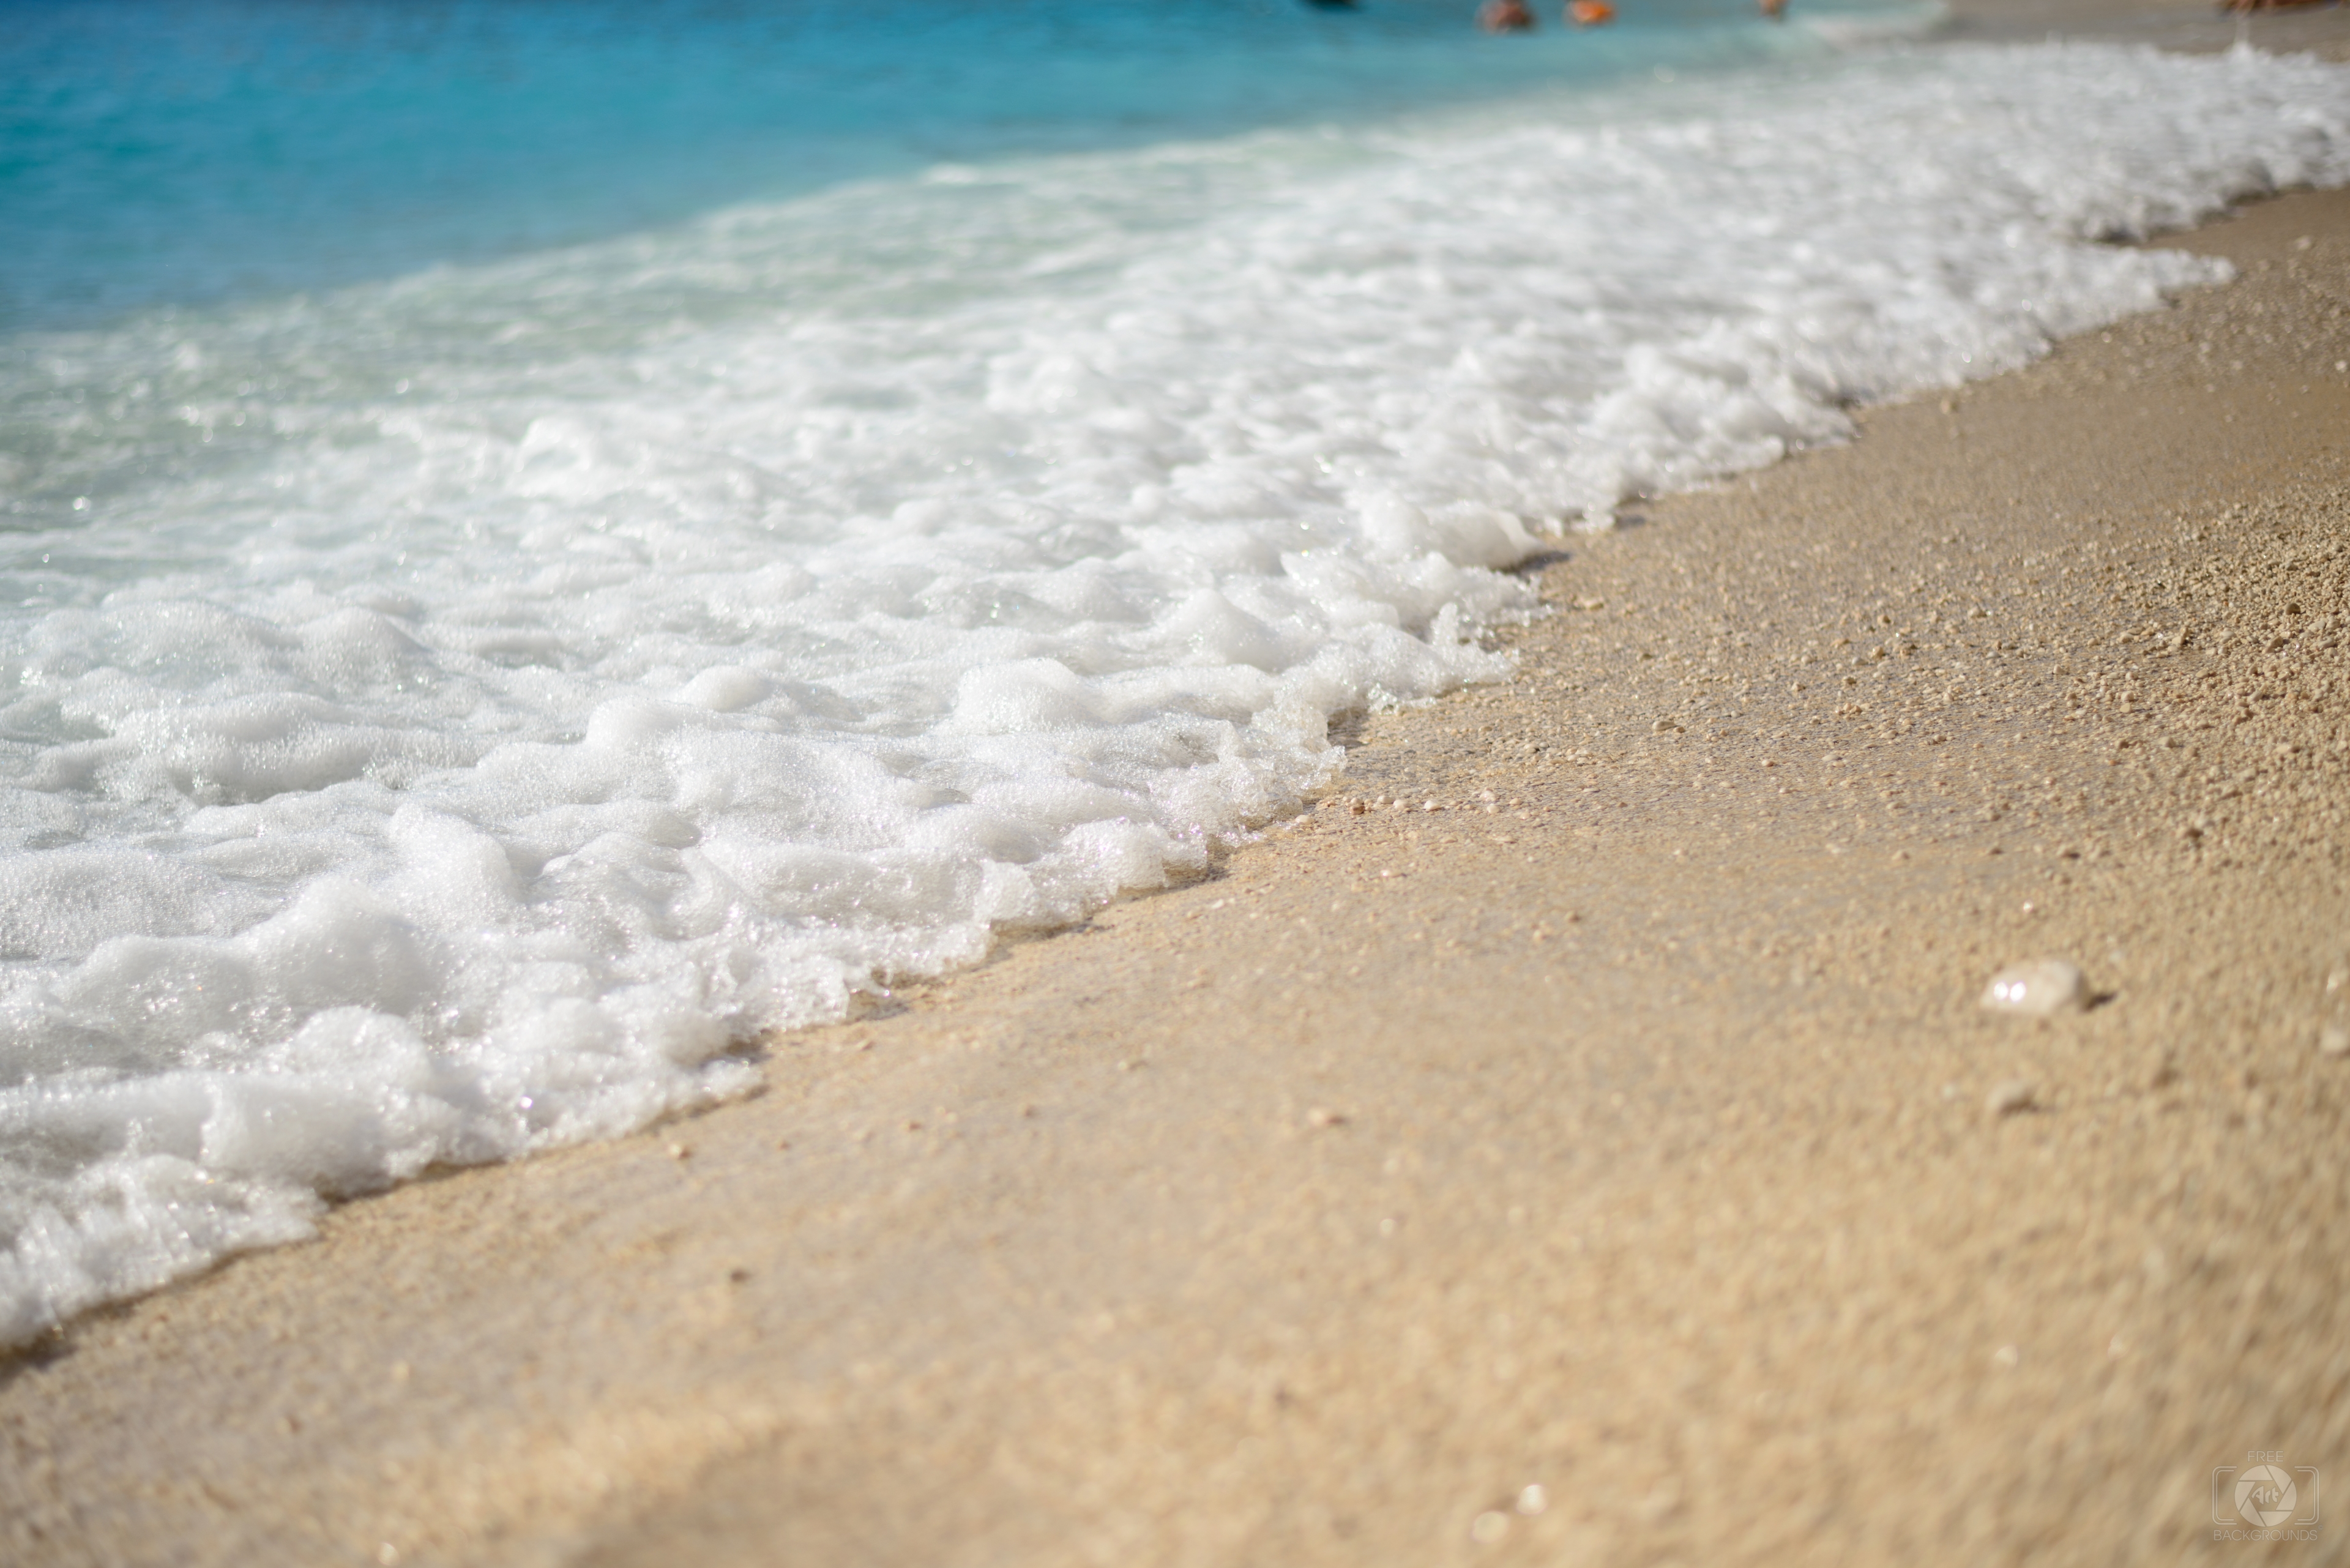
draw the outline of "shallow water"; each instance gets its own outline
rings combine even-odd
[[[1848,403],[1987,374],[2215,272],[2215,263],[2088,242],[2190,221],[2234,194],[2350,178],[2350,72],[2302,61],[2049,47],[1836,57],[1773,37],[1788,57],[1731,72],[1662,66],[1401,111],[1118,132],[1103,150],[904,161],[663,226],[629,229],[620,207],[565,217],[608,238],[359,283],[227,305],[153,306],[101,326],[19,330],[0,352],[0,1340],[307,1226],[321,1197],[629,1127],[749,1082],[732,1048],[769,1026],[837,1015],[858,993],[975,961],[1005,928],[1051,924],[1203,860],[1332,775],[1331,715],[1507,674],[1473,633],[1531,607],[1512,563],[1632,493],[1692,483],[1844,434]],[[471,224],[466,244],[509,251],[529,236]]]
[[[1820,53],[1811,30],[1766,27],[1744,0],[1648,0],[1617,27],[1586,35],[1553,25],[1526,38],[1482,38],[1460,0],[1371,0],[1349,11],[1281,0],[0,0],[0,327],[88,325],[142,306],[258,296],[634,232],[743,200],[775,201],[856,179],[911,173],[936,162],[1121,147],[1283,124],[1370,122],[1409,109],[1648,70]],[[1806,16],[1917,21],[1930,13],[1917,1],[1823,0]]]

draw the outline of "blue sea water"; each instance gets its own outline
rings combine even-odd
[[[0,0],[0,1345],[240,1251],[303,1236],[322,1202],[460,1164],[620,1132],[755,1083],[747,1043],[983,959],[995,942],[1206,866],[1342,773],[1329,720],[1511,674],[1483,632],[1536,607],[1514,564],[1636,494],[1697,483],[1849,434],[1848,406],[1989,374],[2225,269],[2162,249],[2113,246],[2282,185],[2350,182],[2350,69],[2244,53],[2198,60],[2113,47],[1870,47],[1933,12],[1805,1],[1777,28],[1730,0],[1628,0],[1615,28],[1483,38],[1461,0],[1367,0],[1349,13],[1243,0],[870,0],[867,4]]]
[[[1814,37],[1767,26],[1742,0],[1645,0],[1616,27],[1582,34],[1552,23],[1531,37],[1483,38],[1471,26],[1472,0],[1367,0],[1352,9],[1262,0],[68,0],[0,2],[0,329],[97,323],[144,306],[258,297],[597,238],[680,220],[726,202],[790,197],[840,182],[1019,154],[1113,147],[1319,119],[1361,122],[1410,109],[1645,69],[1713,65],[1822,47]]]

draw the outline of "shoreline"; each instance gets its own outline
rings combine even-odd
[[[910,999],[907,1011],[778,1041],[763,1096],[615,1143],[448,1176],[336,1211],[320,1243],[257,1256],[92,1318],[0,1372],[0,1513],[23,1559],[629,1562],[696,1543],[700,1561],[768,1561],[779,1539],[828,1561],[1456,1557],[1530,1542],[1554,1554],[1799,1555],[1827,1538],[1852,1553],[2131,1542],[2175,1552],[2201,1434],[2343,1463],[2341,1419],[2323,1404],[2343,1083],[2316,1052],[2330,964],[2312,929],[2345,929],[2340,729],[2295,684],[2330,676],[2343,576],[2309,542],[2339,519],[2350,382],[2331,370],[2350,200],[2338,192],[2269,202],[2164,244],[2237,248],[2246,276],[1943,398],[1862,412],[1860,441],[1640,508],[1636,527],[1569,540],[1543,583],[1559,615],[1518,635],[1522,680],[1366,722],[1337,798],[1441,799],[1444,813],[1317,811],[1184,888],[1139,898]],[[2105,1002],[2043,1024],[1984,1018],[1972,999],[1991,967],[2045,950],[2076,953]],[[2222,1374],[2247,1355],[2275,1365],[2276,1430]],[[2088,517],[2098,581],[2123,604],[2056,591]],[[2181,575],[2226,551],[2214,597],[2173,606]],[[2274,598],[2282,550],[2324,607]],[[2130,1442],[2167,1448],[2158,1479],[2129,1471]],[[2273,669],[2264,644],[2291,633],[2305,667]]]
[[[1958,42],[2024,42],[2057,38],[2144,44],[2177,52],[2205,53],[2227,49],[2241,39],[2267,52],[2310,52],[2336,62],[2350,58],[2350,20],[2340,5],[2306,5],[2240,16],[2224,15],[2209,0],[2064,0],[2054,7],[2044,0],[1944,0],[1950,19],[1937,39]]]

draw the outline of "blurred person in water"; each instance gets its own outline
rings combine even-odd
[[[1757,0],[1761,13],[1767,19],[1776,22],[1783,21],[1785,13],[1786,0]]]
[[[1478,12],[1478,24],[1485,32],[1495,33],[1531,31],[1535,26],[1534,16],[1523,0],[1487,0]]]
[[[1568,0],[1564,11],[1565,20],[1578,27],[1587,27],[1604,25],[1613,21],[1616,16],[1615,6],[1607,0]]]

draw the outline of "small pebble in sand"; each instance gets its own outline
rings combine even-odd
[[[1471,1522],[1470,1532],[1471,1539],[1478,1543],[1487,1545],[1497,1543],[1506,1535],[1510,1523],[1508,1516],[1497,1511],[1489,1511],[1479,1513]]]
[[[1344,1114],[1326,1107],[1314,1107],[1306,1112],[1306,1120],[1310,1126],[1319,1128],[1344,1125],[1347,1119]]]
[[[681,1142],[672,1142],[668,1146],[667,1152],[670,1158],[675,1160],[684,1160],[691,1157],[692,1151],[690,1146]]]
[[[2004,1081],[1994,1086],[1986,1098],[1985,1108],[1991,1119],[1996,1120],[2034,1108],[2036,1102],[2037,1085],[2032,1080],[2018,1078]]]
[[[2336,1022],[2327,1023],[2321,1028],[2318,1037],[2318,1048],[2322,1055],[2329,1057],[2340,1057],[2350,1054],[2350,1024]]]
[[[1547,1497],[1544,1488],[1539,1484],[1530,1484],[1522,1490],[1514,1506],[1520,1514],[1531,1517],[1544,1512],[1547,1506]]]
[[[2081,971],[2075,965],[2062,960],[2046,959],[2008,966],[1994,974],[1979,1001],[1985,1010],[2034,1017],[2046,1017],[2066,1009],[2081,1007],[2086,1002],[2087,989]]]

